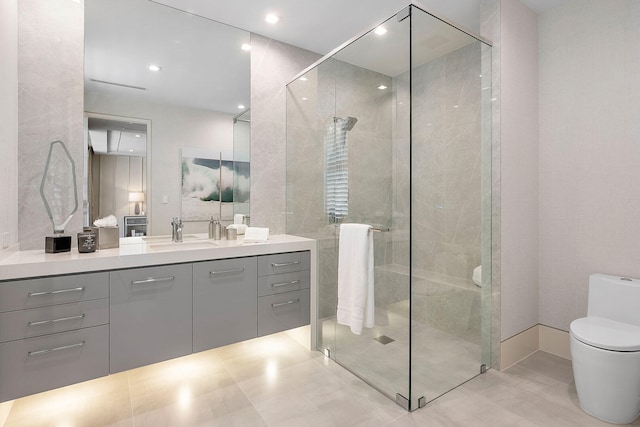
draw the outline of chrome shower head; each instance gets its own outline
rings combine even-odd
[[[339,120],[343,121],[342,126],[343,126],[343,130],[348,131],[352,130],[358,120],[357,118],[348,116],[347,118],[335,117],[334,118],[334,123],[338,123]]]
[[[346,131],[351,131],[355,125],[357,123],[358,119],[354,117],[347,117],[345,120],[345,122],[344,127]]]

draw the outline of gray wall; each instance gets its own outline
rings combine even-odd
[[[595,272],[623,276],[640,277],[640,200],[637,189],[640,178],[640,86],[638,79],[640,68],[640,3],[636,0],[574,0],[539,16],[540,110],[540,212],[540,323],[566,331],[572,319],[585,316],[587,307],[588,275]]]
[[[500,243],[502,292],[501,309],[502,320],[501,335],[502,341],[538,323],[538,228],[539,224],[538,209],[538,35],[536,14],[518,0],[503,0],[501,6],[501,45],[500,50],[501,84],[501,142],[501,239]]]

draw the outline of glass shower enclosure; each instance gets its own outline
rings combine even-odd
[[[410,6],[326,56],[287,85],[287,233],[316,239],[318,243],[318,278],[315,299],[316,316],[312,321],[317,349],[407,409],[412,411],[484,371],[491,361],[491,45],[430,14],[414,4]],[[374,326],[356,334],[337,321],[339,230],[344,223],[360,223],[372,226],[374,253]]]

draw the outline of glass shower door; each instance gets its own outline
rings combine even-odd
[[[407,96],[409,72],[409,19],[400,20],[394,16],[338,52],[333,57],[335,84],[335,116],[338,123],[347,123],[336,144],[344,144],[348,168],[347,180],[348,192],[348,213],[337,222],[367,224],[373,226],[374,266],[374,324],[372,328],[364,328],[360,334],[355,333],[346,325],[335,323],[332,358],[368,383],[405,407],[410,396],[409,381],[410,298],[408,201],[410,197],[409,188],[409,120]]]
[[[479,281],[481,266],[485,277],[489,277],[490,261],[490,215],[491,211],[490,190],[491,165],[490,126],[483,126],[483,120],[490,119],[490,61],[490,48],[477,39],[413,6],[412,29],[411,101],[412,107],[411,213],[412,291],[411,366],[412,392],[428,402],[481,373],[490,346],[489,319],[491,291],[490,284]]]

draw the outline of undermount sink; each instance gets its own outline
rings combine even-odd
[[[172,237],[169,235],[161,235],[159,236],[142,236],[142,240],[148,243],[172,243]],[[197,236],[191,234],[183,235],[183,241],[188,240],[188,241],[202,239]]]
[[[147,247],[153,250],[184,250],[193,249],[212,248],[218,246],[214,241],[208,240],[192,240],[190,241],[176,242],[170,241],[166,242],[148,243]]]

